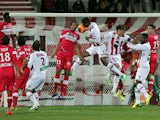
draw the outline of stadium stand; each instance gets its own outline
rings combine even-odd
[[[28,12],[32,13],[33,12],[37,12],[35,6],[32,6],[32,2],[29,0],[6,0],[8,1],[4,0],[1,0],[0,3],[0,7],[1,5],[0,10],[2,12],[1,14],[0,12],[0,21],[2,21],[2,14],[4,12],[8,11],[9,12],[19,12],[23,13],[24,12]]]

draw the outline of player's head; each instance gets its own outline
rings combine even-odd
[[[9,14],[9,12],[5,12],[3,15],[3,17],[4,21],[9,23],[10,21],[11,23],[11,18]]]
[[[125,25],[121,24],[120,24],[116,26],[116,30],[118,35],[122,37],[122,35],[123,37],[126,30]]]
[[[23,36],[19,36],[18,39],[18,45],[21,46],[25,45],[26,44],[26,40]]]
[[[147,30],[149,35],[155,33],[156,27],[154,24],[150,24],[149,26],[148,24]]]
[[[75,31],[76,30],[78,26],[78,22],[74,20],[73,20],[70,27],[71,29],[71,30]]]
[[[8,36],[4,36],[2,39],[2,45],[8,45],[10,41],[9,37]]]
[[[40,42],[37,40],[35,41],[34,42],[32,45],[33,50],[38,51],[40,50]]]
[[[140,44],[143,44],[147,42],[148,42],[148,34],[144,33],[142,33],[140,42],[142,43]]]
[[[83,18],[82,20],[82,24],[84,27],[88,27],[90,25],[90,21],[89,18],[85,17],[87,18]]]

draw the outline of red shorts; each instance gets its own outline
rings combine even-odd
[[[15,79],[15,72],[13,67],[8,67],[4,68],[0,68],[0,92],[2,92],[6,90],[8,91],[12,91]]]
[[[20,89],[24,89],[26,85],[26,83],[28,80],[30,73],[30,72],[29,68],[25,67],[27,68],[24,68],[23,72],[24,70],[24,74],[21,74],[19,78],[18,79],[16,75],[16,77],[15,84],[14,82],[14,87]]]
[[[68,55],[65,53],[60,52],[60,53],[57,54],[56,63],[56,70],[60,70],[64,69],[70,71],[72,64],[73,59],[73,55]]]
[[[158,57],[157,58],[157,54],[151,54],[150,61],[150,74],[154,74],[156,70]]]

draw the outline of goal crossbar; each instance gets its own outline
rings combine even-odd
[[[11,13],[9,14],[13,17],[160,17],[160,13]]]

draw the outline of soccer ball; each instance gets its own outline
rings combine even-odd
[[[81,23],[78,27],[78,31],[81,33],[83,33],[87,30],[86,29]]]

